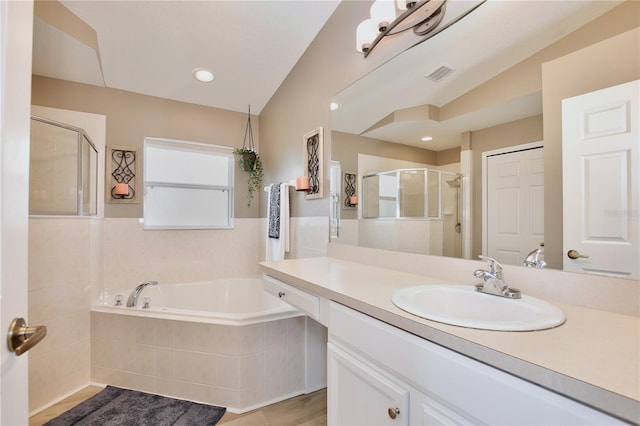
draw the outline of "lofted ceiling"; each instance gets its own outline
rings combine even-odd
[[[63,1],[59,2],[82,22],[75,22],[67,16],[62,24],[55,18],[36,16],[34,23],[34,43],[33,74],[102,86],[246,113],[249,103],[253,114],[259,114],[338,5],[339,0],[271,1]],[[84,24],[97,35],[97,46],[79,38],[73,28]],[[193,78],[192,71],[197,68],[208,68],[216,76],[212,83],[200,83]]]

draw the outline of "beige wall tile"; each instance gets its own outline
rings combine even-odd
[[[156,365],[156,376],[161,378],[170,379],[174,380],[175,376],[175,351],[171,349],[155,347]]]
[[[176,381],[189,382],[198,384],[213,385],[217,383],[216,360],[216,356],[211,354],[175,350],[175,377]]]

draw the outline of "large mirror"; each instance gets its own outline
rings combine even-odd
[[[449,28],[387,62],[333,97],[331,146],[332,182],[331,207],[332,241],[418,253],[473,258],[483,253],[499,258],[503,263],[521,265],[562,269],[565,255],[562,238],[563,197],[562,192],[561,99],[637,79],[638,65],[624,65],[630,55],[637,60],[639,6],[632,1],[527,1],[523,2],[489,1]],[[528,170],[526,189],[508,200],[493,197],[507,171],[514,168]],[[401,194],[413,193],[425,217],[405,217],[401,215]],[[578,62],[613,49],[621,49],[604,65]],[[514,226],[508,242],[500,241],[496,229]],[[420,182],[419,187],[399,178],[409,169]],[[511,244],[514,250],[499,251],[500,244]],[[428,173],[442,173],[443,179],[433,176],[429,185]],[[424,209],[429,207],[425,200],[432,200],[430,217]],[[514,199],[525,200],[528,204],[513,204]],[[387,205],[383,218],[379,206]],[[635,77],[628,78],[628,68]]]

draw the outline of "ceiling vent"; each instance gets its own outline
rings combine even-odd
[[[427,78],[435,82],[439,82],[447,76],[454,71],[454,70],[445,66],[442,66],[437,69],[431,73],[425,76]]]

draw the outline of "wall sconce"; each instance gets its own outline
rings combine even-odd
[[[348,198],[348,206],[353,207],[357,206],[358,202],[358,197],[356,196],[352,196]]]
[[[106,192],[107,196],[106,201],[110,203],[138,203],[137,190],[137,149],[131,147],[117,146],[107,146],[107,167]]]
[[[361,22],[356,29],[356,48],[358,52],[363,53],[365,58],[370,54],[377,44],[381,42],[384,37],[394,35],[412,29],[414,34],[419,37],[424,36],[435,29],[444,17],[446,0],[375,0],[370,9],[370,18]]]

